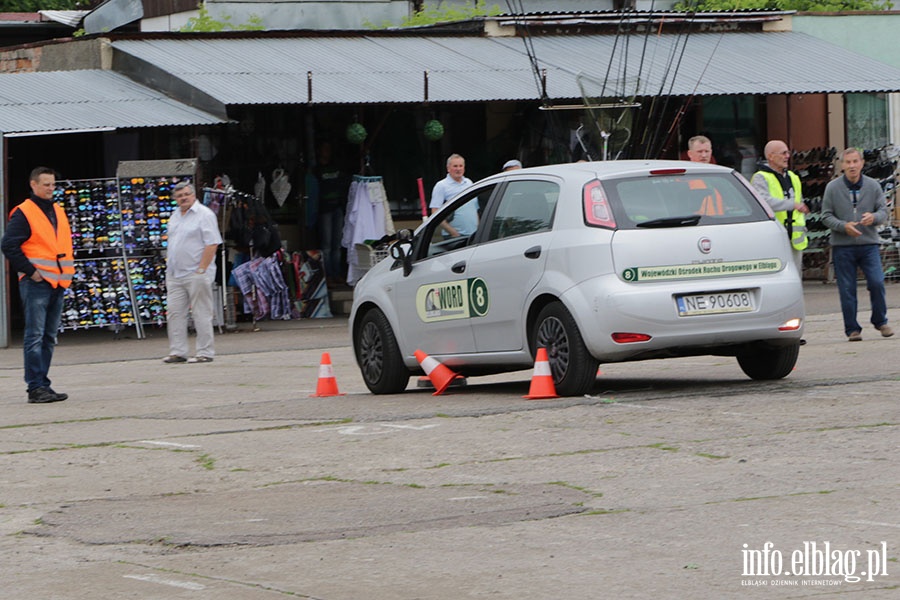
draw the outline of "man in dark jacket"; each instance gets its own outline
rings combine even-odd
[[[349,180],[334,157],[331,142],[325,141],[319,147],[316,166],[313,170],[318,186],[318,232],[324,260],[325,272],[330,284],[340,284],[344,282],[341,256],[342,238],[349,187]]]
[[[845,331],[849,341],[861,341],[862,329],[857,320],[857,268],[862,271],[866,280],[871,302],[871,324],[885,337],[893,336],[893,331],[888,324],[884,276],[880,255],[880,238],[876,227],[887,223],[888,215],[883,192],[879,182],[861,173],[865,161],[857,148],[848,148],[842,152],[843,176],[828,183],[823,197],[822,212],[822,221],[830,230],[832,257],[837,281]]]
[[[25,375],[29,403],[47,403],[67,400],[67,394],[54,392],[48,374],[60,324],[63,305],[64,291],[71,283],[74,272],[73,246],[70,225],[63,209],[52,200],[56,182],[54,170],[38,166],[30,175],[31,196],[12,210],[6,231],[0,243],[0,248],[9,261],[12,271],[19,273],[19,291],[23,305],[25,322],[23,344]]]

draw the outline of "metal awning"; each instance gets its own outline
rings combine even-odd
[[[226,120],[168,97],[115,72],[99,70],[64,71],[0,74],[0,132],[9,137],[13,136],[165,126],[222,124]]]
[[[540,97],[541,81],[536,78],[522,38],[455,35],[386,35],[382,33],[325,36],[213,38],[201,37],[113,41],[115,68],[138,80],[144,74],[172,95],[197,94],[225,105],[262,104],[472,102],[499,100],[535,100]],[[538,67],[546,72],[546,94],[552,99],[579,99],[586,96],[615,95],[626,96],[881,92],[900,91],[900,70],[800,32],[726,32],[722,33],[606,35],[547,35],[530,37]],[[801,69],[778,68],[778,59],[788,56],[803,58]]]

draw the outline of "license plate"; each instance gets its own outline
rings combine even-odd
[[[701,294],[681,295],[675,297],[679,316],[687,316],[747,312],[755,310],[754,296],[748,290],[736,290],[732,291]]]

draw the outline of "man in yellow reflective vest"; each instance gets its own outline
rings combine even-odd
[[[19,291],[23,305],[25,322],[23,341],[25,376],[29,403],[48,403],[66,400],[68,395],[53,391],[48,374],[60,324],[65,290],[71,283],[74,272],[73,246],[70,226],[63,208],[53,201],[56,179],[54,170],[46,167],[37,167],[30,174],[31,196],[11,210],[8,226],[0,244],[12,270],[19,273]]]
[[[805,216],[810,211],[803,201],[799,176],[788,169],[791,153],[784,141],[772,140],[766,144],[764,151],[767,162],[751,177],[751,183],[759,195],[768,203],[775,214],[775,219],[785,227],[793,250],[794,262],[802,278],[802,252],[808,245],[807,230]]]

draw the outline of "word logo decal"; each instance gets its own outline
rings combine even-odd
[[[419,318],[424,322],[432,322],[485,316],[489,309],[489,297],[487,283],[481,277],[431,284],[418,288],[416,296],[416,307]]]

